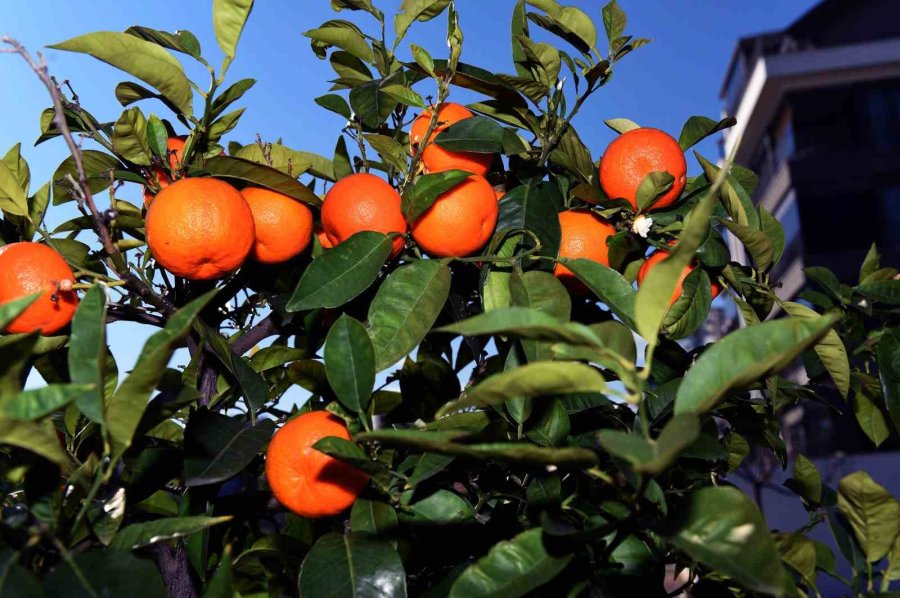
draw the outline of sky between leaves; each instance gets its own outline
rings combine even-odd
[[[655,40],[624,59],[608,86],[595,94],[574,121],[578,131],[596,159],[615,135],[601,121],[624,116],[642,125],[660,128],[677,137],[684,120],[696,114],[717,118],[720,112],[719,90],[736,38],[785,26],[816,4],[815,0],[619,0],[629,19],[626,33]],[[228,139],[250,144],[258,132],[269,142],[281,137],[286,146],[331,156],[341,126],[340,117],[315,105],[312,99],[327,92],[334,75],[327,61],[319,61],[312,53],[302,33],[331,18],[347,18],[374,33],[377,25],[369,15],[345,12],[339,17],[331,10],[329,0],[258,0],[245,30],[225,84],[250,76],[258,82],[239,104],[250,107]],[[99,30],[121,31],[134,24],[165,30],[189,29],[198,37],[209,62],[217,66],[222,58],[212,31],[211,1],[151,2],[144,0],[91,0],[82,4],[66,0],[2,0],[1,34],[19,39],[31,52],[78,35]],[[32,192],[49,179],[67,154],[63,143],[53,140],[36,148],[32,146],[39,133],[39,112],[50,104],[45,90],[20,57],[0,54],[0,150],[4,152],[19,141],[32,173]],[[462,60],[494,72],[513,72],[509,48],[509,22],[514,0],[457,0],[464,40]],[[113,94],[114,86],[128,76],[88,56],[45,50],[51,73],[61,80],[70,80],[83,105],[101,120],[115,120],[122,110]],[[129,371],[152,327],[122,322],[110,327],[109,341],[122,373]],[[417,42],[437,57],[445,56],[445,17],[414,25],[402,48]],[[590,14],[602,32],[601,0],[565,0]],[[52,209],[47,221],[52,227],[76,215],[71,205]],[[205,87],[208,77],[204,69],[184,61],[189,76]],[[140,192],[136,185],[126,185],[117,193],[120,198],[139,203]],[[717,158],[716,140],[706,140],[695,148],[709,159]],[[169,117],[161,103],[140,103],[143,112]],[[388,15],[393,15],[401,3],[397,0],[374,1]],[[474,100],[472,95],[457,91],[450,98],[464,103]],[[423,84],[416,89],[425,97],[429,92]],[[541,31],[532,26],[532,35],[540,40]],[[109,200],[105,193],[98,198],[103,206]],[[699,169],[689,161],[692,174]]]

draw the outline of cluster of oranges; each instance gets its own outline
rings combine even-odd
[[[286,195],[268,189],[252,187],[239,190],[216,178],[180,177],[185,138],[175,137],[168,139],[168,172],[159,166],[152,167],[148,177],[156,194],[145,188],[147,245],[158,263],[167,270],[190,281],[220,279],[241,267],[248,258],[266,264],[284,263],[307,249],[315,229],[311,209]],[[408,223],[402,212],[400,194],[383,179],[368,173],[351,174],[332,185],[324,198],[317,235],[324,249],[332,248],[359,232],[372,231],[394,235],[393,257],[402,252],[407,234],[431,257],[468,257],[483,248],[495,232],[501,196],[486,179],[494,158],[491,154],[449,151],[431,141],[440,131],[474,114],[457,103],[442,104],[429,139],[425,139],[433,114],[429,109],[417,116],[410,129],[410,153],[421,152],[422,171],[430,174],[462,169],[472,175],[440,196],[416,219]],[[275,435],[267,451],[267,479],[276,498],[289,509],[308,518],[337,514],[351,505],[367,483],[367,475],[311,447],[320,439],[329,436],[350,439],[346,425],[334,415],[319,410],[293,418]],[[79,301],[72,286],[76,277],[63,258],[48,245],[24,242],[0,247],[0,305],[39,291],[41,296],[6,327],[6,332],[53,334],[69,324]],[[649,172],[666,171],[674,177],[673,185],[651,208],[662,210],[678,200],[685,186],[686,164],[682,150],[673,138],[657,129],[639,128],[623,134],[609,145],[599,165],[599,184],[609,197],[623,199],[637,209],[637,189]],[[609,266],[608,239],[617,233],[616,227],[589,209],[570,209],[559,213],[561,240],[559,258],[585,258]],[[553,272],[573,294],[586,290],[569,268],[558,262]],[[640,286],[649,270],[669,254],[660,249],[647,258],[637,277]],[[686,266],[671,302],[681,294],[681,282],[695,266]]]

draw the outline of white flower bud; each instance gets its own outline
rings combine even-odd
[[[633,221],[632,231],[643,238],[646,238],[652,226],[653,222],[652,218],[644,215],[640,215]]]

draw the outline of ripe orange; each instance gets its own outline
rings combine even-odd
[[[320,223],[316,223],[314,227],[314,231],[315,235],[323,249],[329,249],[333,248],[333,245],[326,235],[324,229]]]
[[[493,161],[493,154],[470,152],[451,152],[435,144],[431,143],[436,135],[458,121],[473,117],[473,113],[459,103],[443,103],[438,111],[438,122],[422,155],[422,163],[426,171],[434,173],[457,169],[483,176],[487,174]],[[410,129],[410,144],[411,153],[415,153],[418,145],[422,143],[433,113],[431,109],[422,112],[414,121]]]
[[[18,242],[0,247],[0,305],[39,292],[44,291],[32,304],[5,328],[7,333],[27,333],[38,332],[45,335],[53,334],[67,325],[72,319],[78,304],[77,294],[70,288],[75,278],[72,270],[60,254],[47,245],[29,242]],[[60,290],[60,284],[69,290]]]
[[[350,440],[350,435],[346,426],[339,418],[325,411],[313,411],[296,417],[287,422],[274,436],[269,445],[266,458],[266,477],[276,499],[293,512],[303,517],[316,518],[338,514],[351,506],[367,483],[367,476],[358,470],[313,448],[314,444],[323,438],[332,436]]]
[[[434,257],[462,257],[473,254],[487,243],[493,233],[498,217],[498,202],[493,189],[483,176],[473,175],[458,185],[440,195],[428,210],[417,219],[411,226],[412,237],[425,252]]]
[[[374,175],[365,173],[357,173],[343,178],[332,186],[326,195],[321,212],[322,225],[329,243],[334,246],[346,240],[354,234],[363,231],[371,231],[383,233],[406,233],[407,224],[401,211],[401,197],[388,183]],[[392,256],[397,256],[404,246],[404,240],[401,236],[394,239]]]
[[[574,209],[562,212],[558,214],[561,230],[561,238],[558,258],[585,258],[609,266],[607,238],[616,233],[616,228],[611,224],[589,210]],[[553,274],[572,292],[583,293],[587,290],[570,269],[561,264],[556,263]]]
[[[672,188],[667,192],[651,207],[650,211],[664,208],[674,203],[679,197],[685,186],[687,166],[683,151],[676,140],[664,132],[653,128],[638,128],[622,134],[609,145],[601,160],[599,170],[599,183],[608,196],[612,198],[624,198],[637,210],[636,196],[639,185],[648,174],[655,171],[666,171],[675,178]]]
[[[182,165],[182,154],[185,144],[186,137],[170,137],[167,141],[167,149],[169,152],[169,165],[172,171],[178,172]],[[156,180],[151,180],[151,182],[155,182],[158,189],[162,190],[170,184],[171,180],[164,169],[158,166],[154,166],[151,170],[151,177]],[[155,196],[145,186],[143,194],[145,206],[149,204]]]
[[[665,259],[669,256],[669,251],[660,249],[652,253],[644,262],[638,272],[637,279],[637,284],[640,287],[648,273],[657,264]],[[680,276],[669,302],[669,306],[673,305],[681,295],[683,291],[683,283],[685,279],[695,267],[694,265],[687,265]],[[716,298],[722,289],[715,281],[711,281],[711,297]]]
[[[240,192],[225,182],[208,177],[182,178],[174,182],[159,193],[150,205],[146,219],[146,231],[147,243],[154,257],[164,268],[177,275],[192,280],[205,280],[221,278],[241,266],[253,247],[256,238],[252,212]]]
[[[251,255],[256,261],[267,264],[279,263],[290,259],[304,251],[311,241],[312,227],[312,213],[308,207],[286,195],[268,189],[247,187],[240,192],[251,209],[255,226],[255,242]]]

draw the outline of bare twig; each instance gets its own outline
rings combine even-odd
[[[48,72],[46,61],[42,54],[38,52],[36,61],[20,42],[4,35],[0,40],[10,47],[3,52],[19,54],[29,65],[47,89],[52,99],[55,114],[53,121],[67,145],[76,167],[77,178],[75,188],[79,203],[85,205],[92,218],[94,228],[106,253],[113,262],[113,268],[129,289],[166,316],[175,312],[174,305],[165,298],[155,294],[142,280],[128,270],[127,265],[116,247],[102,213],[98,210],[89,186],[80,148],[74,139],[66,119],[60,91]]]
[[[235,354],[242,355],[264,339],[276,333],[280,330],[280,324],[278,321],[278,316],[273,312],[260,321],[232,343],[232,348]]]

